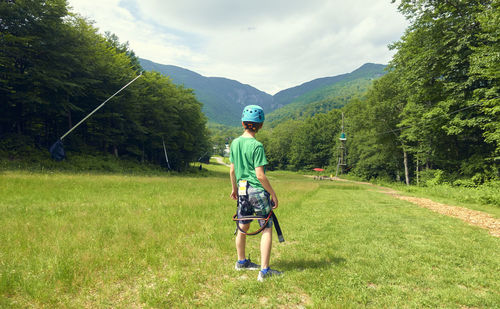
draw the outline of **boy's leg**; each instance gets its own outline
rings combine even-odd
[[[272,269],[270,269],[269,265],[271,248],[272,244],[272,228],[267,228],[262,232],[261,245],[261,263],[262,265],[261,270],[258,275],[257,280],[261,282],[267,278],[271,276],[278,276],[282,275],[282,272]]]
[[[261,268],[264,269],[268,268],[269,266],[271,249],[272,245],[272,227],[268,228],[265,228],[262,232],[260,249],[261,251]]]
[[[244,234],[238,229],[238,232],[235,240],[238,258],[239,261],[245,260],[245,253],[246,239],[246,235]],[[249,223],[247,224],[240,224],[240,228],[244,231],[248,231],[250,225]]]

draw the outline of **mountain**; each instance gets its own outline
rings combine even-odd
[[[371,84],[373,80],[385,74],[384,70],[386,66],[381,64],[367,63],[350,73],[335,76],[316,79],[298,86],[281,91],[274,95],[274,103],[285,106],[272,112],[266,116],[266,120],[273,125],[287,119],[298,119],[311,116],[317,113],[322,113],[327,112],[335,108],[341,108],[351,100],[362,96]]]
[[[231,126],[240,125],[241,112],[246,105],[254,104],[259,105],[266,111],[270,111],[275,109],[273,105],[273,97],[268,94],[248,85],[230,79],[218,77],[206,77],[192,71],[176,66],[158,64],[145,59],[140,59],[140,63],[145,70],[149,71],[153,70],[170,77],[175,85],[184,85],[184,87],[193,89],[198,100],[203,103],[203,111],[210,121]]]
[[[316,90],[326,86],[328,86],[344,80],[363,77],[375,76],[382,73],[386,65],[367,63],[362,66],[353,72],[331,77],[319,78],[305,83],[301,85],[297,86],[281,91],[274,95],[275,104],[281,104],[285,105],[296,100],[302,95],[308,92]]]
[[[352,72],[336,76],[320,78],[307,82],[298,86],[283,90],[272,96],[249,85],[243,84],[237,81],[219,77],[206,77],[194,72],[177,66],[158,64],[145,59],[140,59],[140,63],[145,70],[149,71],[153,70],[170,77],[175,84],[193,89],[198,100],[203,103],[203,111],[211,122],[232,126],[238,126],[241,113],[244,106],[254,104],[262,106],[266,112],[266,121],[275,124],[287,119],[298,119],[344,106],[352,99],[360,96],[366,91],[373,80],[384,74],[385,65],[368,63]]]

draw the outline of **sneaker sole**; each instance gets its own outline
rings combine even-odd
[[[260,270],[260,268],[254,268],[256,267],[252,268],[239,268],[235,266],[235,270],[239,271],[246,270]]]
[[[283,276],[283,273],[278,274],[280,275],[272,275],[264,277],[261,277],[259,273],[259,275],[257,279],[257,281],[262,282],[263,282],[267,279],[272,278],[279,277]]]

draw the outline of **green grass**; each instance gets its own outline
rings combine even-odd
[[[27,149],[24,156],[19,155],[10,157],[8,153],[4,152],[0,148],[0,172],[5,171],[23,171],[35,173],[49,173],[54,172],[73,173],[101,173],[114,174],[119,173],[133,175],[164,175],[167,168],[149,163],[141,163],[136,160],[128,158],[117,158],[112,155],[96,154],[80,154],[68,152],[66,159],[58,162],[50,158],[49,152],[36,149],[31,152]]]
[[[232,307],[373,307],[496,307],[500,302],[498,271],[500,267],[500,241],[481,229],[374,191],[365,186],[316,181],[291,172],[268,173],[281,201],[277,213],[287,242],[273,245],[271,264],[286,275],[258,284],[256,272],[235,272],[234,225],[230,219],[235,210],[235,203],[229,198],[230,186],[227,166],[202,165],[209,170],[190,176],[122,176],[118,175],[6,172],[0,173],[0,307]],[[247,250],[255,262],[259,257],[259,237],[248,239]]]
[[[419,186],[413,185],[407,186],[402,183],[390,182],[382,180],[374,180],[372,183],[380,186],[392,188],[401,192],[405,195],[428,198],[441,203],[468,208],[488,213],[496,218],[500,218],[500,180],[493,181],[474,187],[454,186],[447,184],[439,184],[424,186]],[[353,181],[364,181],[361,179],[351,175],[342,175],[342,178]]]
[[[426,187],[412,186],[406,186],[402,184],[383,184],[381,185],[391,187],[408,195],[419,197],[429,198],[435,201],[451,205],[459,206],[484,212],[491,214],[494,218],[500,218],[500,182],[491,183],[476,187],[459,187],[441,184]]]

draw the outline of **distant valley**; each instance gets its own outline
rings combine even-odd
[[[210,122],[231,126],[238,126],[242,108],[247,105],[254,104],[262,106],[267,113],[266,118],[271,124],[280,122],[285,119],[296,119],[342,107],[350,100],[361,95],[367,90],[373,79],[380,77],[384,74],[385,65],[368,63],[350,73],[329,77],[319,78],[295,87],[280,91],[273,96],[248,85],[230,79],[218,77],[206,77],[194,72],[177,66],[160,64],[144,59],[140,59],[141,66],[147,71],[156,71],[171,78],[174,83],[194,90],[197,99],[203,103],[203,111],[208,118]]]

